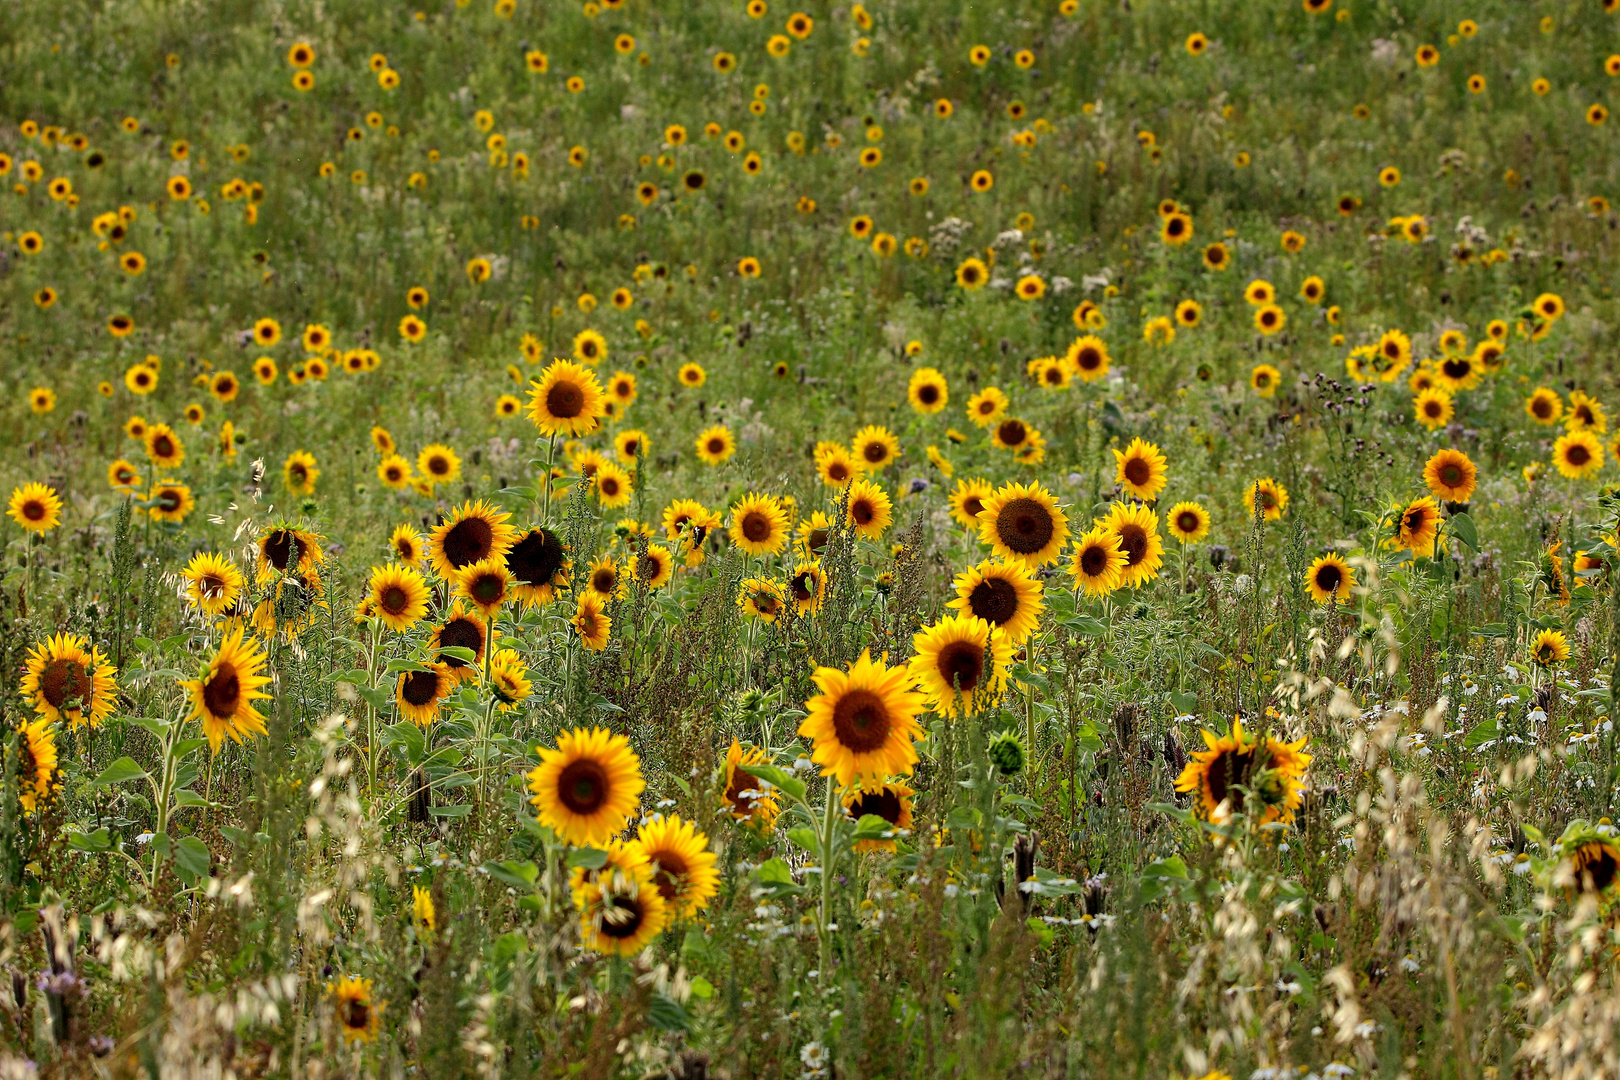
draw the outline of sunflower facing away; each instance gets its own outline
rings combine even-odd
[[[57,754],[54,731],[49,718],[41,718],[19,726],[17,742],[18,757],[16,771],[19,804],[24,813],[33,814],[50,795],[57,772]]]
[[[1005,636],[984,620],[970,615],[960,614],[944,618],[918,632],[913,639],[914,654],[909,663],[910,674],[926,696],[931,709],[942,716],[971,715],[993,703],[1005,685],[1012,649]]]
[[[729,748],[724,766],[724,786],[723,801],[732,818],[763,831],[768,831],[780,813],[780,802],[774,791],[768,789],[756,778],[742,769],[741,765],[761,765],[769,763],[769,758],[761,748],[751,746],[745,749],[735,738]]]
[[[191,701],[191,712],[188,718],[200,720],[213,753],[217,754],[227,736],[240,745],[246,735],[266,734],[263,715],[254,707],[253,702],[270,698],[261,688],[271,682],[271,677],[259,673],[267,662],[255,639],[244,640],[240,627],[226,636],[206,670],[198,679],[181,681],[180,685],[188,691]]]
[[[429,538],[429,552],[433,568],[442,578],[453,578],[456,572],[486,559],[504,557],[516,538],[516,532],[508,523],[511,515],[483,500],[466,502],[435,527]]]
[[[578,729],[562,733],[555,749],[539,749],[541,763],[527,774],[528,787],[540,821],[555,831],[569,844],[599,846],[624,828],[628,815],[634,810],[645,785],[639,769],[639,760],[625,737],[599,728],[590,730]]]
[[[1124,492],[1135,498],[1148,502],[1154,502],[1167,483],[1167,459],[1157,446],[1142,439],[1136,437],[1124,451],[1113,450],[1117,466],[1116,481]]]
[[[895,831],[910,831],[913,827],[913,797],[916,792],[908,786],[895,781],[870,789],[853,788],[843,794],[842,801],[846,814],[855,822],[868,815],[881,817]],[[896,851],[896,844],[894,839],[860,841],[854,848],[858,852]]]
[[[373,568],[369,585],[369,594],[373,613],[395,632],[404,632],[426,615],[429,590],[420,573],[412,567],[391,564]]]
[[[820,693],[806,702],[807,716],[797,733],[813,741],[812,761],[821,767],[822,776],[834,776],[839,785],[882,783],[891,775],[910,775],[918,758],[912,743],[923,734],[916,718],[924,706],[923,696],[911,689],[912,676],[905,667],[889,668],[865,653],[845,671],[827,667],[819,667],[812,678]]]
[[[959,574],[954,581],[956,596],[946,607],[984,620],[1001,631],[1012,646],[1019,646],[1040,626],[1040,615],[1044,607],[1042,584],[1034,578],[1023,564],[1015,562],[986,561]]]
[[[1111,506],[1107,517],[1096,521],[1095,525],[1118,538],[1120,549],[1125,553],[1126,561],[1121,571],[1121,586],[1135,589],[1155,579],[1163,562],[1163,538],[1159,535],[1157,515],[1143,504],[1114,502]]]
[[[531,383],[528,415],[542,433],[549,436],[562,435],[575,437],[595,431],[606,412],[604,392],[594,373],[570,361],[556,360],[545,371],[539,380]]]
[[[1331,553],[1318,557],[1306,572],[1306,586],[1313,600],[1320,605],[1332,602],[1341,603],[1349,598],[1351,590],[1355,584],[1354,573],[1348,564],[1336,554]]]
[[[732,542],[750,555],[776,554],[786,546],[789,533],[786,514],[776,500],[767,496],[748,494],[733,507],[729,532]]]
[[[1303,752],[1305,737],[1291,743],[1267,736],[1263,748],[1253,734],[1245,732],[1240,719],[1224,737],[1206,730],[1202,733],[1208,749],[1190,754],[1190,760],[1174,784],[1177,791],[1196,793],[1196,811],[1206,820],[1222,822],[1244,801],[1244,795],[1235,789],[1243,786],[1260,805],[1260,823],[1292,820],[1295,811],[1301,805],[1305,771],[1313,758]]]
[[[24,677],[18,687],[35,712],[52,724],[67,719],[71,731],[86,722],[94,729],[114,712],[116,688],[116,668],[107,662],[98,649],[91,648],[88,637],[59,633],[35,644],[26,658]]]
[[[652,870],[653,882],[675,917],[687,917],[707,906],[718,890],[720,874],[715,870],[716,856],[708,848],[708,838],[693,823],[674,815],[656,817],[641,826],[631,846],[638,850]]]
[[[991,547],[994,554],[1000,558],[1022,562],[1033,570],[1057,559],[1069,535],[1067,519],[1049,492],[1037,483],[1026,484],[1008,483],[985,500],[978,521],[981,542]]]

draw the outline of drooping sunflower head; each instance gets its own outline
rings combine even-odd
[[[512,649],[498,649],[491,659],[489,675],[489,687],[501,712],[510,712],[520,707],[532,694],[532,683],[528,675],[528,668],[517,651]]]
[[[845,671],[826,667],[819,668],[812,678],[821,692],[805,703],[808,714],[798,733],[813,741],[812,761],[821,767],[822,775],[835,777],[842,787],[857,782],[881,782],[890,775],[909,775],[918,757],[912,743],[922,734],[916,718],[923,708],[923,696],[910,689],[912,678],[904,667],[889,668],[865,653]]]
[[[626,737],[601,728],[571,730],[560,735],[556,749],[540,749],[540,764],[527,774],[528,787],[540,820],[570,844],[598,846],[622,830],[644,787],[638,760]]]
[[[1009,561],[1019,561],[1033,569],[1056,560],[1069,535],[1066,516],[1051,495],[1039,483],[1021,484],[1016,482],[1005,485],[984,501],[978,520],[981,542],[989,546],[996,555]]]
[[[956,598],[946,605],[964,614],[982,619],[1002,632],[1014,647],[1021,645],[1040,626],[1040,615],[1044,608],[1042,584],[1032,576],[1024,564],[1016,562],[986,561],[965,571],[955,579]]]
[[[1011,660],[1012,647],[1006,637],[984,620],[967,614],[959,614],[944,618],[917,633],[912,641],[915,652],[909,666],[911,676],[927,697],[930,707],[942,716],[971,715],[989,707],[999,698]]]
[[[429,552],[434,570],[443,578],[450,579],[458,572],[473,564],[487,559],[504,557],[516,539],[516,532],[508,523],[511,515],[482,500],[466,503],[456,509],[435,528],[429,538]]]

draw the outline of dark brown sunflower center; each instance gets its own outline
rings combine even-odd
[[[1389,341],[1384,343],[1382,350],[1385,357],[1391,360],[1399,359],[1401,353],[1401,349],[1399,343],[1394,341]]]
[[[1441,402],[1434,400],[1430,400],[1425,402],[1423,407],[1425,415],[1431,418],[1438,418],[1442,415],[1444,410]]]
[[[379,599],[379,603],[382,610],[391,615],[401,615],[409,605],[409,599],[404,589],[396,584],[384,589]]]
[[[1583,445],[1578,443],[1570,446],[1566,449],[1565,455],[1568,463],[1575,466],[1584,466],[1589,461],[1591,456],[1589,450]]]
[[[868,815],[876,815],[892,825],[898,825],[901,818],[902,808],[900,797],[886,786],[883,790],[876,792],[862,792],[856,800],[848,809],[849,815],[857,821],[862,817]]]
[[[307,470],[303,463],[295,462],[289,465],[289,473],[294,480],[301,482],[305,480],[307,476]]]
[[[1465,358],[1449,358],[1442,363],[1442,369],[1449,378],[1460,381],[1467,378],[1471,372],[1472,366],[1470,361]]]
[[[1008,501],[998,512],[995,523],[996,535],[1002,544],[1019,555],[1028,555],[1041,551],[1051,542],[1056,530],[1056,524],[1049,510],[1038,501],[1026,496]]]
[[[918,387],[917,395],[920,402],[925,405],[933,405],[939,401],[940,393],[938,385],[930,383],[925,383]]]
[[[164,458],[174,455],[174,443],[167,435],[159,435],[153,441],[153,452],[156,457]]]
[[[983,647],[972,641],[955,641],[946,645],[940,652],[936,660],[937,672],[946,685],[953,686],[965,694],[973,691],[979,681],[983,666]]]
[[[470,583],[469,592],[474,601],[481,604],[491,604],[501,599],[505,590],[504,580],[497,574],[480,574]]]
[[[1027,428],[1023,422],[1015,419],[1009,419],[1001,422],[997,429],[997,434],[1002,443],[1009,446],[1020,446],[1027,437]]]
[[[241,701],[241,680],[233,664],[222,662],[205,682],[202,689],[203,705],[212,716],[221,718],[234,716]]]
[[[1583,886],[1588,879],[1593,891],[1604,892],[1613,884],[1620,869],[1620,864],[1606,847],[1602,847],[1597,854],[1582,866],[1582,875]]]
[[[867,462],[875,464],[885,461],[888,455],[887,447],[881,441],[870,441],[862,448],[862,456]]]
[[[963,268],[962,275],[962,280],[967,283],[973,283],[977,281],[979,276],[976,268],[972,267]]]
[[[551,584],[565,563],[564,551],[559,539],[550,530],[538,528],[530,531],[509,550],[506,557],[507,568],[524,584],[537,587]]]
[[[467,517],[453,525],[445,534],[443,540],[443,550],[445,558],[453,568],[458,569],[487,557],[493,549],[494,531],[490,523],[482,517]]]
[[[461,647],[471,649],[476,656],[483,649],[484,639],[482,626],[475,620],[464,616],[451,619],[441,629],[439,635],[439,647]],[[447,656],[442,658],[449,667],[463,667],[468,665],[456,658]]]
[[[1252,748],[1241,752],[1223,750],[1207,765],[1206,776],[1210,796],[1215,806],[1225,801],[1234,785],[1246,785],[1254,766],[1254,754]]]
[[[825,548],[829,538],[829,530],[825,528],[814,528],[809,531],[807,538],[807,546],[812,553],[820,554]]]
[[[1185,223],[1179,218],[1172,217],[1167,224],[1167,231],[1170,236],[1174,237],[1182,235],[1185,230]]]
[[[1403,526],[1408,533],[1417,533],[1425,528],[1427,521],[1427,514],[1422,508],[1408,512],[1404,517]]]
[[[1096,578],[1105,572],[1109,562],[1108,550],[1099,544],[1089,544],[1083,549],[1080,559],[1081,571],[1089,578]]]
[[[1127,482],[1138,487],[1147,485],[1152,477],[1152,467],[1146,459],[1139,457],[1132,457],[1125,463],[1124,474]]]
[[[642,554],[637,561],[637,574],[643,582],[652,582],[661,574],[662,565],[657,558],[650,554]]]
[[[777,601],[774,595],[761,591],[754,593],[752,601],[757,611],[766,616],[774,614],[777,609]]]
[[[228,588],[227,581],[215,574],[206,574],[197,581],[198,592],[204,597],[212,599],[224,595]]]
[[[448,474],[450,470],[448,459],[441,455],[433,455],[428,459],[427,466],[427,471],[431,474],[437,476],[443,476]]]
[[[264,557],[275,570],[283,572],[301,560],[303,552],[303,543],[291,530],[276,530],[267,537],[263,546]]]
[[[35,499],[30,499],[23,504],[22,508],[23,516],[32,521],[39,521],[44,519],[47,515],[46,505],[42,501]]]
[[[1329,563],[1322,566],[1316,572],[1316,585],[1321,591],[1329,593],[1336,592],[1343,580],[1342,572],[1337,565]]]
[[[182,503],[179,493],[170,487],[158,490],[157,497],[158,508],[166,512],[172,513],[178,511]]]
[[[403,474],[401,468],[396,464],[389,464],[386,469],[386,473],[387,477],[390,482],[396,482],[402,478]]]
[[[962,501],[961,508],[964,514],[970,518],[976,519],[984,509],[982,501],[978,496],[970,496]]]
[[[1277,318],[1277,313],[1269,310],[1262,312],[1261,319],[1263,323],[1269,325],[1275,323]],[[1269,382],[1269,378],[1266,380]]]
[[[1127,555],[1127,567],[1134,567],[1145,559],[1148,551],[1148,538],[1145,529],[1140,525],[1133,522],[1127,522],[1119,527],[1117,531],[1121,548]]]
[[[709,454],[718,456],[724,452],[726,448],[724,440],[718,437],[707,440],[706,447]]]
[[[358,1030],[369,1028],[371,1009],[363,1000],[351,999],[347,1004],[344,1016],[344,1024],[351,1029]]]
[[[431,704],[438,698],[438,676],[432,671],[412,671],[405,673],[400,691],[402,699],[411,706],[420,708]]]
[[[790,587],[795,600],[802,603],[812,600],[816,591],[816,582],[814,576],[808,572],[800,572],[793,576],[790,583]]]
[[[1198,515],[1192,511],[1186,510],[1177,515],[1175,523],[1178,530],[1185,534],[1191,534],[1197,532],[1200,525],[1200,521]]]
[[[840,483],[849,479],[852,474],[850,467],[842,460],[834,459],[827,464],[827,472],[828,478]]]
[[[670,851],[659,851],[652,856],[656,867],[654,878],[660,893],[667,900],[673,900],[678,896],[682,880],[690,875],[691,869],[682,854]]]
[[[858,525],[863,526],[869,525],[876,518],[876,508],[870,499],[861,498],[852,502],[849,507],[850,519]]]
[[[601,921],[601,932],[604,936],[616,939],[629,939],[634,937],[644,921],[644,913],[640,904],[634,899],[622,897],[612,897]]]
[[[617,576],[614,568],[608,567],[594,571],[591,580],[591,588],[596,591],[605,595],[611,593],[617,585]]]
[[[60,709],[77,702],[89,701],[93,690],[93,677],[83,664],[67,659],[54,659],[45,666],[40,678],[40,691],[45,700],[55,708]]]
[[[1459,486],[1464,482],[1464,472],[1460,465],[1453,463],[1447,463],[1440,468],[1439,477],[1443,485],[1454,488]]]
[[[1020,607],[1018,594],[1012,583],[1002,578],[987,578],[974,587],[967,598],[972,614],[996,625],[1004,625],[1016,615]]]
[[[605,771],[598,762],[583,759],[571,762],[564,768],[557,781],[557,797],[569,811],[577,815],[586,816],[594,813],[603,806],[608,797],[609,782]]]
[[[893,724],[882,697],[870,690],[858,688],[846,691],[833,706],[833,724],[836,738],[841,745],[856,753],[869,753],[882,747],[888,739]]]
[[[769,539],[774,531],[770,518],[762,512],[752,511],[742,517],[741,532],[746,539],[753,543],[762,543]]]

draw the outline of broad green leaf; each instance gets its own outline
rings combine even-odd
[[[149,774],[129,756],[120,758],[107,767],[93,782],[95,786],[110,786],[144,778]]]
[[[1496,720],[1488,717],[1470,730],[1464,741],[1464,747],[1471,749],[1476,748],[1487,742],[1496,740],[1499,735],[1499,731]]]
[[[174,841],[174,859],[179,866],[197,877],[208,877],[211,864],[211,854],[207,846],[200,840],[195,837],[187,836]]]
[[[593,847],[575,848],[569,854],[566,861],[567,867],[571,869],[576,867],[588,870],[597,870],[606,865],[608,854],[605,850]]]
[[[862,816],[856,825],[856,829],[852,837],[852,842],[876,841],[894,838],[895,827],[879,815],[867,814]]]
[[[429,812],[432,816],[442,818],[461,818],[471,814],[472,804],[460,804],[448,806],[435,806],[430,808]]]
[[[744,764],[739,767],[745,772],[782,790],[790,796],[801,801],[805,798],[807,789],[805,784],[781,768],[766,764],[752,765]]]
[[[1465,513],[1453,514],[1448,520],[1446,528],[1449,533],[1475,551],[1479,550],[1477,528],[1471,517]]]
[[[652,1026],[664,1031],[686,1031],[690,1029],[691,1021],[684,1007],[680,1003],[660,992],[655,991],[648,1008],[647,1017]]]
[[[70,828],[67,833],[68,841],[71,848],[81,852],[103,852],[109,850],[112,845],[109,831],[103,827],[89,833],[80,832]]]
[[[533,889],[539,875],[538,866],[532,862],[505,861],[484,863],[483,869],[492,877],[514,888],[525,891]]]

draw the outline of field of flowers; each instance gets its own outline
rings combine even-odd
[[[1604,1077],[1620,1072],[1620,759],[1613,722],[1620,660],[1620,213],[1620,0],[708,0],[474,0],[107,3],[26,0],[0,8],[0,418],[0,556],[0,1077],[1121,1078],[1228,1080]]]

